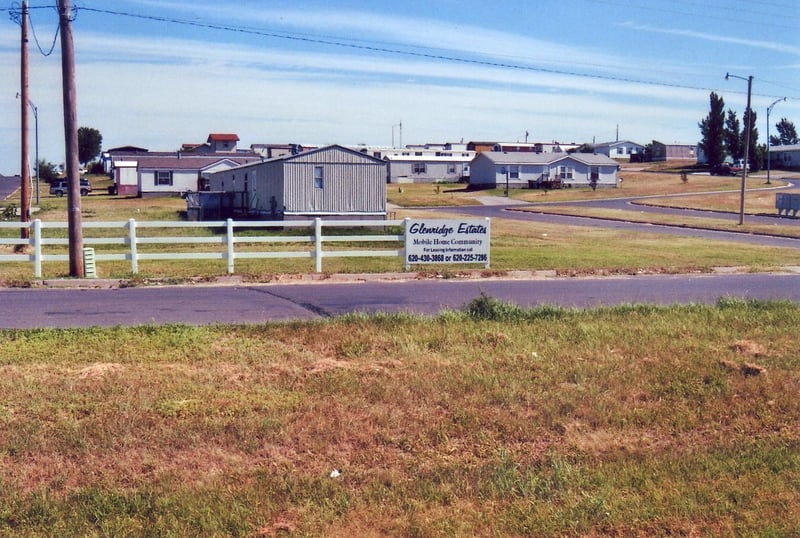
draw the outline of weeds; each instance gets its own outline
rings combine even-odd
[[[481,295],[461,310],[428,319],[406,314],[352,315],[325,321],[243,326],[194,327],[177,325],[75,330],[0,331],[0,535],[346,536],[357,535],[449,536],[680,535],[793,535],[799,530],[791,507],[800,504],[800,438],[796,426],[800,380],[796,338],[800,309],[795,303],[725,300],[716,305],[657,307],[632,305],[583,311],[544,307],[527,310]],[[765,373],[745,374],[742,365],[759,366]]]

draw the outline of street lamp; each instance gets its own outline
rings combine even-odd
[[[726,73],[725,79],[736,78],[747,81],[748,86],[746,112],[747,120],[745,139],[745,148],[744,152],[745,156],[742,177],[740,196],[739,225],[744,224],[744,208],[746,181],[749,163],[749,148],[751,133],[752,122],[751,101],[751,95],[753,76],[743,77]]]
[[[28,102],[33,112],[35,120],[35,148],[36,170],[36,201],[37,207],[40,203],[39,180],[40,180],[39,167],[39,142],[38,119],[38,108],[29,98]]]
[[[767,111],[767,179],[766,183],[771,184],[770,177],[771,164],[770,151],[770,147],[771,145],[769,132],[770,124],[770,115],[773,108],[777,103],[782,101],[786,101],[786,97],[778,99],[768,106]]]

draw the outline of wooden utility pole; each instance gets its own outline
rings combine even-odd
[[[59,19],[61,38],[62,75],[65,141],[66,156],[65,167],[69,189],[67,202],[68,206],[69,253],[70,277],[84,277],[83,243],[82,232],[78,135],[77,114],[77,101],[74,48],[71,21],[71,15],[70,0],[58,0]]]
[[[30,221],[31,181],[29,164],[29,117],[28,113],[29,101],[28,49],[28,0],[23,0],[21,10],[21,88],[19,93],[21,109],[21,164],[20,171],[21,183],[20,220],[24,223]],[[29,239],[30,229],[24,226],[21,230],[21,239]],[[24,245],[19,245],[17,250],[24,251]]]

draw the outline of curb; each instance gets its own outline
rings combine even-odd
[[[671,276],[673,273],[626,273],[628,272],[566,275],[560,275],[554,270],[512,270],[494,274],[483,270],[468,270],[454,274],[409,272],[385,273],[363,273],[319,274],[277,275],[270,281],[249,281],[243,276],[231,275],[175,282],[152,279],[133,284],[129,279],[114,279],[92,278],[74,279],[68,278],[33,281],[30,287],[45,289],[117,289],[139,287],[193,286],[198,287],[221,286],[260,286],[298,284],[385,282],[403,282],[423,280],[449,280],[456,281],[479,280],[528,280],[594,278],[619,278],[652,275]],[[714,267],[705,273],[699,272],[696,274],[748,274],[752,272],[748,267]],[[781,266],[761,273],[800,274],[800,266]]]

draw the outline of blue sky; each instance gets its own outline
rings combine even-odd
[[[698,121],[707,114],[709,92],[716,91],[741,118],[746,99],[746,81],[724,78],[726,73],[754,77],[753,101],[762,143],[766,137],[766,107],[781,96],[790,98],[774,107],[770,123],[786,117],[800,126],[800,38],[796,28],[800,7],[796,0],[562,0],[477,2],[473,0],[338,2],[296,0],[287,3],[162,0],[72,0],[78,11],[73,26],[76,53],[79,124],[100,129],[106,148],[130,144],[171,151],[188,142],[204,142],[209,132],[235,132],[245,147],[253,143],[353,144],[388,145],[399,142],[402,121],[402,144],[468,140],[524,141],[527,131],[530,141],[601,142],[620,139],[693,143],[699,139]],[[7,16],[13,2],[0,3],[0,174],[19,172],[19,26]],[[39,54],[35,40],[30,40],[30,98],[39,108],[40,156],[57,163],[64,162],[59,43],[50,57]],[[58,19],[51,0],[30,0],[33,27],[42,49],[50,49]]]

